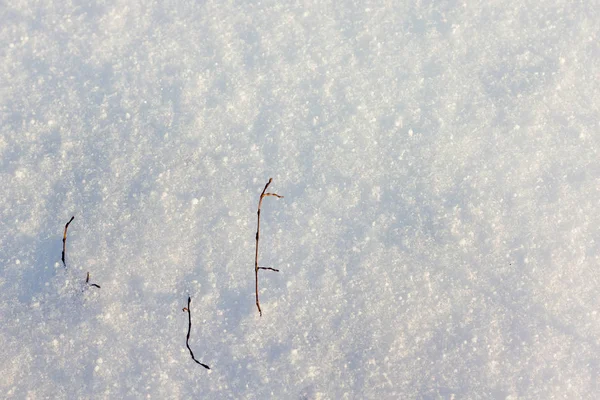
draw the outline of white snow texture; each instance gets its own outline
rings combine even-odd
[[[600,6],[597,0],[337,1],[212,0],[150,1],[122,0],[10,0],[0,5],[0,399],[517,399],[594,399],[600,395],[600,154]],[[259,317],[254,298],[254,250],[258,197],[271,176],[271,189],[285,198],[266,197],[262,204],[259,264],[281,272],[260,271],[259,286],[263,317]],[[193,362],[186,347],[188,294],[192,298],[190,347],[210,371]],[[61,262],[63,228],[72,215],[76,217],[68,228],[66,269]],[[101,289],[84,284],[87,271]]]

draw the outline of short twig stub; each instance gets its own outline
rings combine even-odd
[[[62,256],[61,258],[64,266],[66,269],[65,255],[66,257],[66,247],[67,231],[70,223],[74,220],[74,216],[72,216],[70,220],[66,223],[64,230],[63,239],[63,243]]]
[[[92,284],[94,283],[90,284],[89,282],[90,278],[90,274],[91,273],[87,272],[86,283],[87,284],[90,286],[92,286],[100,289],[101,287],[97,284]]]

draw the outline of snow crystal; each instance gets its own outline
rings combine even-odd
[[[150,2],[143,5],[127,1],[47,2],[6,1],[1,10],[0,117],[0,342],[2,353],[0,392],[11,398],[232,398],[236,399],[593,398],[599,390],[600,282],[598,271],[599,105],[600,15],[595,2],[443,1],[410,2],[340,1],[300,2],[255,1]],[[280,271],[259,271],[262,318],[255,307],[254,266],[257,204],[262,188],[272,176],[270,190],[286,197],[264,199],[261,211],[260,264]],[[192,323],[189,344],[197,358],[211,367],[210,372],[193,362],[186,347],[189,295]],[[66,242],[66,267],[61,260],[64,226],[73,215]]]

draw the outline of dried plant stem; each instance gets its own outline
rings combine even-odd
[[[188,331],[186,341],[186,345],[190,353],[191,357],[194,361],[202,366],[207,369],[211,369],[210,368],[209,366],[198,361],[195,357],[189,345],[189,341],[191,329],[191,313],[190,309],[191,297],[188,297],[188,304],[187,308],[183,308],[184,312],[188,311],[189,320]]]
[[[259,269],[268,270],[279,272],[279,270],[277,269],[265,267],[259,267],[258,264],[259,239],[260,235],[260,218],[261,208],[262,202],[264,197],[270,196],[274,196],[278,198],[284,198],[276,193],[266,193],[267,188],[268,188],[272,181],[272,178],[270,178],[263,190],[260,196],[258,205],[257,218],[256,247],[255,256],[255,283],[256,305],[258,309],[260,317],[262,315],[262,311],[260,305],[259,299],[258,282],[258,273]]]
[[[66,246],[67,232],[69,224],[74,220],[74,216],[72,216],[70,220],[66,223],[64,230],[63,239],[63,240],[62,261],[65,268],[66,268],[65,256],[66,252]]]
[[[90,277],[90,273],[88,272],[87,271],[86,283],[91,286],[96,287],[100,289],[101,287],[99,285],[95,284],[90,284],[89,281]]]

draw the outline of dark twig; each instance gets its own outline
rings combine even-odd
[[[72,216],[70,220],[66,223],[64,230],[63,241],[62,260],[63,264],[65,267],[66,269],[65,256],[66,250],[66,246],[67,232],[69,224],[74,220],[74,216]]]
[[[272,268],[268,267],[259,267],[259,269],[268,270],[270,270],[278,272],[280,271],[277,269]]]
[[[259,299],[258,284],[258,273],[259,269],[268,270],[279,272],[279,270],[277,269],[265,267],[258,267],[258,256],[260,229],[260,218],[261,208],[262,202],[264,197],[270,196],[274,196],[278,198],[284,198],[276,193],[266,193],[267,188],[268,188],[272,181],[272,178],[270,178],[263,190],[260,196],[258,205],[257,218],[256,246],[255,257],[255,282],[256,304],[260,316],[262,316],[262,311],[260,307]]]
[[[191,357],[194,361],[202,366],[207,369],[211,369],[210,368],[209,366],[198,361],[195,357],[189,345],[189,341],[191,329],[191,313],[190,309],[191,297],[188,297],[188,304],[187,308],[183,308],[184,313],[186,310],[188,313],[189,319],[189,323],[187,336],[186,341],[186,345],[190,353]]]
[[[101,287],[99,285],[95,284],[90,284],[89,281],[90,277],[90,273],[88,271],[87,273],[86,282],[89,286],[92,286],[96,287],[100,289]]]

